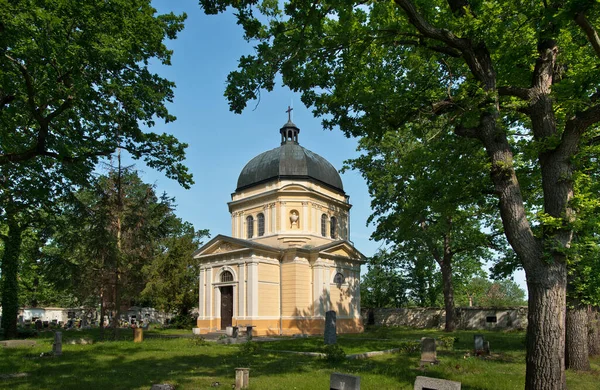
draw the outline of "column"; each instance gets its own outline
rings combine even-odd
[[[253,263],[247,263],[248,267],[247,286],[247,299],[248,303],[247,310],[247,316],[252,317],[258,316],[258,263],[251,262]]]
[[[206,297],[205,302],[205,316],[211,318],[209,317],[213,317],[213,313],[212,290],[212,268],[210,268],[206,270],[205,284]]]
[[[302,218],[300,222],[301,223],[301,227],[303,232],[307,232],[308,230],[308,202],[302,202]]]
[[[205,296],[205,270],[201,268],[199,275],[199,310],[198,314],[200,318],[206,317],[205,316],[206,311],[205,308],[205,300],[204,302]]]
[[[246,317],[245,304],[245,291],[246,287],[245,276],[245,265],[246,264],[242,263],[238,265],[238,317]]]
[[[279,232],[283,232],[287,230],[287,219],[286,206],[286,202],[281,201],[280,204],[280,210],[279,208],[280,214],[280,227]]]
[[[270,229],[269,228],[270,233],[275,233],[276,231],[276,212],[275,203],[272,203],[269,205],[270,209],[270,214],[271,218]]]

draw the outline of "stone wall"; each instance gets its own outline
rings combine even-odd
[[[445,310],[438,308],[376,308],[372,309],[364,308],[360,311],[365,325],[392,326],[404,326],[416,328],[445,328]],[[527,329],[527,307],[499,308],[465,307],[456,308],[457,320],[457,329],[471,330],[482,329]]]

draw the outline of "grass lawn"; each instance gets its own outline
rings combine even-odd
[[[132,335],[130,330],[123,332],[123,340],[95,342],[91,345],[63,345],[63,357],[38,357],[41,353],[51,351],[52,333],[47,333],[38,338],[36,348],[0,348],[0,389],[149,389],[153,383],[172,383],[179,389],[231,389],[236,367],[250,367],[250,389],[328,389],[330,372],[348,373],[361,376],[361,389],[412,389],[416,375],[423,375],[461,381],[463,389],[523,389],[525,369],[524,333],[480,332],[457,331],[451,335],[459,338],[453,350],[438,349],[439,365],[427,367],[423,372],[419,368],[419,352],[384,355],[364,360],[347,360],[340,363],[330,363],[320,358],[266,351],[264,349],[283,350],[316,351],[321,347],[321,338],[305,338],[281,340],[260,344],[263,349],[252,355],[243,352],[238,345],[225,345],[210,343],[199,346],[196,339],[149,338],[138,344],[132,342]],[[448,334],[434,330],[414,330],[402,328],[369,330],[363,334],[338,336],[338,341],[347,354],[377,349],[390,349],[398,345],[400,340],[418,340],[423,336],[440,337]],[[600,359],[593,359],[590,373],[567,372],[568,389],[598,389],[600,381]],[[492,356],[488,359],[466,356],[473,346],[474,333],[481,333],[490,341]],[[88,331],[63,332],[63,341],[85,337],[98,340],[98,332]],[[28,372],[28,377],[5,379],[2,375]],[[221,383],[219,387],[210,387],[215,382]]]

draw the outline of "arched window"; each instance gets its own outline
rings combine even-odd
[[[337,238],[336,236],[337,232],[336,230],[337,224],[337,220],[335,217],[331,217],[330,224],[330,235],[333,239]]]
[[[254,234],[254,220],[252,216],[248,216],[246,219],[247,229],[247,238],[252,238]]]
[[[257,216],[258,230],[258,235],[259,237],[264,235],[265,231],[265,220],[264,215],[263,213],[259,213]]]
[[[327,231],[326,227],[327,219],[328,219],[326,214],[323,214],[321,218],[321,235],[324,237],[328,236],[327,235]]]
[[[232,273],[228,271],[223,271],[221,274],[221,282],[232,282],[234,279]]]
[[[338,285],[342,285],[345,281],[345,278],[343,274],[338,272],[334,277],[333,282]]]

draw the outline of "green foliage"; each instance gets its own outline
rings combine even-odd
[[[407,280],[399,271],[388,253],[380,251],[375,255],[367,260],[367,273],[364,275],[360,284],[361,300],[361,307],[373,308],[398,307],[407,302],[406,293]]]
[[[324,358],[327,362],[332,363],[338,363],[344,361],[346,358],[346,354],[344,350],[340,345],[336,343],[337,344],[330,344],[326,345],[322,348],[322,352],[325,354]]]
[[[525,299],[525,292],[512,280],[508,279],[492,281],[486,278],[480,277],[475,277],[469,281],[458,290],[456,296],[457,304],[464,307],[469,306],[492,307],[506,307],[525,306],[527,303]]]
[[[192,338],[189,339],[190,344],[195,347],[206,346],[208,345],[208,343],[204,337],[200,335],[193,335]]]
[[[421,343],[417,341],[404,341],[406,342],[401,342],[399,348],[401,353],[414,353],[420,351],[421,347]]]
[[[443,348],[447,350],[451,351],[454,349],[454,345],[456,340],[456,337],[452,336],[441,336],[436,340],[438,340]]]
[[[262,350],[262,346],[259,342],[249,341],[239,344],[239,351],[241,355],[246,356],[251,356],[259,354]]]
[[[196,324],[196,319],[192,315],[188,314],[178,314],[170,319],[169,324],[169,328],[184,329],[192,329]]]

